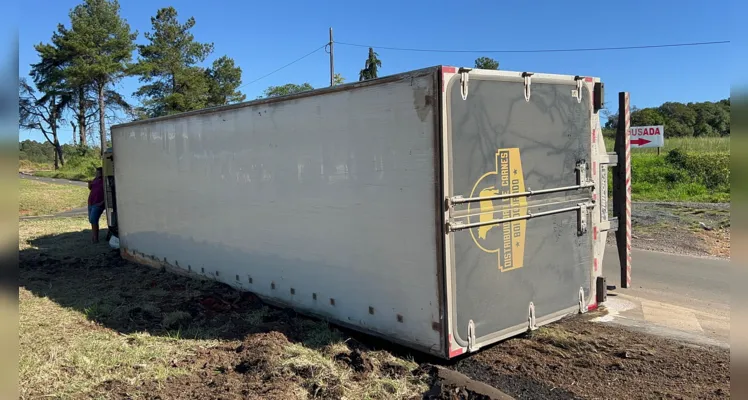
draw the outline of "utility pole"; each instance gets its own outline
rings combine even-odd
[[[330,58],[330,87],[334,86],[334,54],[333,47],[334,43],[333,38],[333,32],[332,27],[330,27],[329,32],[329,40],[330,52],[329,50]]]

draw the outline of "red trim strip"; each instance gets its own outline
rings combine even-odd
[[[446,83],[445,74],[450,73],[456,73],[456,67],[443,66],[442,69],[442,91],[445,92],[446,90]]]
[[[585,81],[588,82],[593,82],[593,78],[591,77],[585,77]]]
[[[452,350],[452,344],[453,338],[451,334],[448,335],[449,347],[449,358],[452,358],[460,355],[464,353],[464,349],[460,347],[454,350]]]
[[[596,303],[592,303],[587,306],[588,311],[594,311],[598,309],[598,304]]]

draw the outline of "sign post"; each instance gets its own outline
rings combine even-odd
[[[631,147],[632,149],[639,148],[649,148],[656,147],[659,156],[660,152],[660,148],[664,147],[664,125],[658,125],[656,126],[646,126],[630,127],[629,131]]]
[[[621,279],[621,288],[629,288],[631,284],[631,149],[634,145],[634,138],[630,124],[630,101],[628,92],[619,92],[619,99],[618,127],[616,135],[614,148],[618,158],[617,165],[614,169],[613,193],[614,199],[614,216],[618,218],[619,222],[616,232],[616,241],[620,265]],[[652,142],[645,138],[641,146],[639,144],[635,145],[642,148]],[[641,140],[644,136],[636,136]],[[655,147],[651,145],[647,147]]]

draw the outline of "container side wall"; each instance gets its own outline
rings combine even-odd
[[[420,73],[400,80],[319,95],[113,128],[121,248],[140,256],[150,256],[193,273],[201,274],[293,307],[438,354],[443,348],[437,281],[437,250],[434,219],[437,212],[434,197],[437,186],[435,168],[435,81],[433,73]]]

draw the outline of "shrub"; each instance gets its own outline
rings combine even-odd
[[[672,149],[666,157],[667,161],[675,167],[680,169],[691,176],[693,180],[701,183],[709,189],[714,190],[729,190],[730,175],[729,160],[729,153],[721,152],[685,152],[678,149]]]

